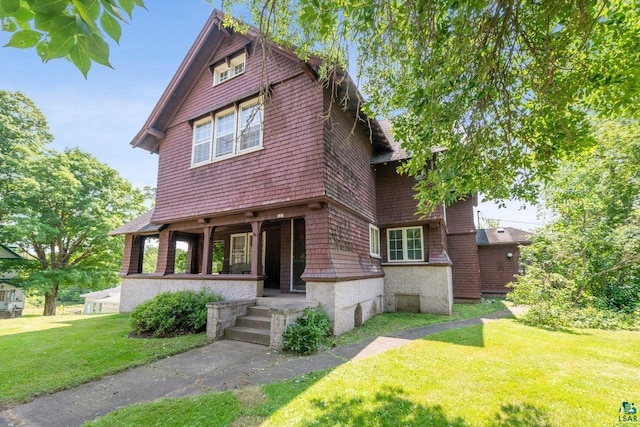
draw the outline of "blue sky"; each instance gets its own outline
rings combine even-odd
[[[93,66],[87,79],[69,62],[62,59],[43,64],[37,56],[35,50],[21,50],[10,48],[0,48],[0,90],[20,91],[33,100],[46,117],[55,139],[55,148],[77,147],[94,155],[102,162],[111,166],[137,187],[148,185],[155,187],[157,175],[157,156],[140,149],[133,149],[129,143],[144,123],[213,9],[212,5],[204,0],[156,1],[146,0],[147,10],[136,9],[129,25],[124,25],[120,45],[111,44],[110,61],[115,70],[97,65]],[[509,209],[498,209],[492,202],[478,207],[485,217],[516,221],[512,222],[503,221],[502,225],[528,229],[538,222],[533,209],[529,207],[524,211],[517,211],[519,204],[511,204]],[[9,34],[0,32],[0,45],[7,44]]]

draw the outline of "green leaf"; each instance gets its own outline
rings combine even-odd
[[[46,55],[47,57],[47,52],[46,52],[49,42],[45,40],[46,41],[41,41],[36,47],[36,52],[43,62],[47,62]]]
[[[91,35],[92,33],[91,29],[89,27],[85,22],[80,16],[76,16],[75,18],[77,30],[77,34],[80,35]]]
[[[89,36],[78,36],[78,42],[84,52],[88,55],[90,59],[98,63],[112,68],[108,60],[109,56],[109,47],[99,34],[93,34]]]
[[[9,41],[5,46],[9,47],[22,48],[30,48],[35,47],[38,43],[42,36],[42,33],[32,30],[22,30],[13,34],[13,35]]]
[[[122,16],[121,9],[115,5],[110,3],[104,3],[104,0],[103,0],[104,8],[105,11],[116,18],[124,22],[128,22],[127,21],[123,14]]]
[[[17,22],[20,27],[24,29],[28,29],[29,27],[26,28],[22,25],[29,25],[29,22],[34,19],[35,14],[29,7],[22,6],[18,11],[11,14],[18,22]]]
[[[13,19],[9,18],[8,18],[4,20],[3,19],[2,27],[2,31],[8,32],[11,33],[16,31],[18,27],[17,26]]]
[[[20,1],[18,0],[0,0],[0,6],[3,10],[5,13],[9,14],[17,12],[20,8]]]
[[[89,12],[83,3],[79,0],[72,0],[78,14],[91,30],[91,32],[96,33],[100,33],[100,32]]]
[[[77,31],[76,19],[74,17],[66,16],[58,16],[51,21],[49,33],[52,38],[61,38],[65,39],[71,37],[75,35]]]
[[[89,71],[91,67],[91,61],[87,55],[87,54],[82,51],[80,45],[76,43],[71,49],[69,53],[70,58],[72,62],[82,73],[86,79]]]
[[[103,13],[100,20],[101,25],[104,30],[112,39],[118,43],[121,36],[121,29],[120,25],[117,20],[107,13]]]
[[[48,15],[58,15],[64,11],[68,4],[67,0],[35,0],[28,2],[32,10],[37,13],[42,13]]]
[[[120,0],[119,3],[121,8],[127,13],[130,18],[132,17],[132,12],[135,5],[134,4],[133,0]]]
[[[51,21],[54,17],[52,15],[46,14],[40,12],[36,12],[34,19],[34,25],[36,29],[46,32],[48,32],[50,28]]]
[[[101,8],[100,6],[100,2],[97,0],[81,0],[82,3],[91,17],[94,21],[97,20],[100,15]]]
[[[75,40],[74,37],[70,37],[66,38],[52,38],[48,44],[45,55],[46,55],[46,61],[56,58],[66,57],[70,52],[74,45]]]

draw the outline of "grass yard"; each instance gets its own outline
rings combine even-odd
[[[128,315],[112,314],[108,315],[71,315],[44,317],[25,317],[0,321],[0,346],[2,357],[0,368],[0,409],[41,394],[74,386],[106,375],[203,345],[208,341],[205,334],[194,335],[165,339],[139,339],[129,338]]]
[[[512,319],[505,319],[485,324],[439,333],[367,359],[345,363],[332,371],[309,374],[295,379],[232,392],[216,393],[183,399],[167,399],[147,405],[136,405],[113,413],[91,424],[95,426],[181,425],[288,426],[329,426],[333,425],[374,426],[591,426],[617,425],[621,402],[640,402],[640,333],[624,331],[552,331],[525,326]],[[213,425],[211,419],[219,420]]]
[[[483,299],[481,302],[472,304],[453,304],[452,316],[446,316],[424,313],[407,313],[399,312],[383,313],[375,316],[365,322],[365,324],[339,336],[336,341],[336,345],[343,345],[359,341],[367,338],[376,337],[407,329],[463,319],[473,318],[506,309],[507,308],[503,301],[498,299]]]

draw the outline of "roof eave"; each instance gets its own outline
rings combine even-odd
[[[203,46],[209,37],[213,34],[213,30],[222,23],[223,15],[219,10],[214,10],[200,32],[171,80],[142,128],[130,143],[135,148],[141,148],[151,152],[157,152],[158,145],[162,140],[150,133],[150,129],[162,131],[168,123],[160,123],[160,118],[171,101],[180,92],[179,88],[185,76],[192,67],[196,57],[201,51]]]

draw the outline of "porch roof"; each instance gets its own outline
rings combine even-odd
[[[150,234],[161,231],[166,226],[163,224],[151,224],[151,218],[155,209],[150,209],[150,210],[117,228],[109,233],[110,236],[114,236],[122,234],[142,233],[146,234]]]

